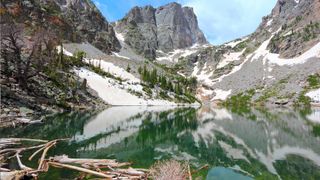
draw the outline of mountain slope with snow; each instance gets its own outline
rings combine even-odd
[[[151,94],[148,95],[144,88],[140,79],[120,66],[108,61],[111,57],[116,59],[118,61],[122,61],[123,58],[113,57],[115,56],[109,56],[96,49],[88,44],[74,44],[70,45],[66,44],[65,43],[64,48],[69,48],[63,50],[64,55],[72,56],[80,50],[88,54],[89,57],[84,58],[84,62],[98,68],[107,73],[111,74],[114,77],[105,77],[89,69],[84,67],[78,68],[74,68],[74,72],[81,78],[86,80],[88,86],[97,92],[98,96],[108,104],[113,105],[137,105],[164,106],[192,105],[198,106],[200,103],[184,103],[174,102],[176,95],[174,92],[166,92],[172,99],[171,101],[161,98],[157,95],[160,90],[156,87],[151,89]],[[92,59],[92,52],[94,52],[93,57],[97,57]],[[101,55],[98,58],[97,54]],[[74,52],[70,52],[71,49]],[[61,47],[58,48],[60,51]]]
[[[264,17],[262,22],[256,31],[250,35],[219,46],[203,48],[192,54],[179,60],[184,65],[184,69],[179,72],[186,76],[193,76],[197,78],[199,82],[197,97],[206,102],[223,101],[232,96],[249,91],[255,91],[251,101],[263,101],[274,103],[281,99],[283,99],[291,104],[299,98],[306,90],[309,86],[307,80],[309,76],[320,74],[320,3],[315,0],[307,0],[296,2],[292,0],[279,0],[277,4],[270,15]]]

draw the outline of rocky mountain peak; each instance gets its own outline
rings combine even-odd
[[[145,23],[156,24],[156,20],[155,19],[154,14],[156,10],[152,6],[148,6],[142,7],[134,6],[136,7],[132,8],[126,16],[128,22],[139,23]]]
[[[123,19],[116,23],[115,29],[119,33],[123,34],[125,38],[125,42],[134,49],[137,53],[141,54],[150,59],[154,59],[156,55],[156,50],[167,52],[177,49],[186,48],[198,43],[199,44],[203,44],[207,43],[205,36],[199,28],[197,18],[191,7],[183,7],[179,4],[174,2],[157,8],[154,8],[150,6],[140,7],[135,7],[129,11],[129,12]]]

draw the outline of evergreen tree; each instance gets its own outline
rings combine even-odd
[[[178,82],[175,86],[175,92],[177,95],[181,95],[182,94],[181,90],[182,91],[179,83]]]
[[[150,79],[150,83],[153,85],[157,84],[157,70],[155,69],[153,69],[152,73],[151,71]]]
[[[188,85],[192,91],[195,91],[197,86],[197,81],[196,77],[191,77],[188,82]]]
[[[168,83],[167,88],[167,89],[172,92],[173,92],[173,86],[172,82],[168,81],[167,85]]]
[[[160,85],[162,89],[167,89],[167,84],[166,77],[164,76],[160,76]]]
[[[126,71],[129,72],[131,71],[131,69],[128,63],[127,66]]]
[[[138,71],[138,72],[141,76],[142,73],[142,69],[141,66],[139,66]]]

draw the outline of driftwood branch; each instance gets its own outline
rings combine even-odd
[[[32,169],[22,164],[21,160],[20,159],[19,154],[16,154],[17,161],[20,169],[25,170],[32,170]]]
[[[123,162],[125,163],[119,163],[112,159],[81,159],[69,158],[68,156],[64,155],[60,156],[56,156],[52,158],[49,159],[52,161],[53,161],[61,163],[68,163],[84,165],[86,167],[94,166],[97,167],[109,167],[109,166],[114,168],[126,166],[131,165],[131,163]]]
[[[188,162],[188,174],[189,180],[192,180],[192,174],[191,176],[190,166]]]
[[[75,170],[87,174],[108,179],[147,179],[148,175],[148,170],[144,169],[135,169],[130,167],[126,169],[125,168],[119,169],[119,168],[131,165],[131,163],[125,162],[120,163],[113,159],[92,159],[74,158],[70,158],[66,155],[56,156],[46,159],[47,152],[60,141],[65,139],[58,139],[50,141],[43,140],[37,139],[15,138],[0,138],[0,180],[6,180],[19,179],[24,176],[33,177],[37,177],[38,173],[43,172],[47,172],[50,166]],[[33,149],[37,149],[29,158],[30,161],[38,154],[42,151],[42,153],[39,159],[37,169],[25,166],[22,162],[20,158],[20,153]],[[21,170],[11,170],[3,167],[4,163],[11,157],[16,157],[17,163],[20,169]],[[38,145],[26,147],[18,147],[22,145],[21,141],[28,141],[38,143],[43,143]]]
[[[45,146],[43,146],[43,147],[34,152],[28,159],[30,162],[34,156],[35,156],[44,149],[47,147]]]
[[[39,163],[38,170],[42,169],[43,167],[43,163],[45,159],[45,157],[49,149],[56,144],[56,141],[52,141],[50,142],[46,145],[44,149],[41,157]]]
[[[66,164],[59,163],[55,162],[48,162],[48,164],[53,166],[56,167],[61,168],[65,168],[75,170],[86,173],[94,175],[100,177],[112,179],[114,177],[103,173],[98,172],[84,168],[78,167],[79,166],[74,166]]]

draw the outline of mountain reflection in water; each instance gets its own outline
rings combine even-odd
[[[81,114],[77,113],[63,114],[51,117],[46,124],[38,126],[36,131],[30,127],[24,127],[14,133],[8,130],[0,130],[1,134],[8,136],[41,138],[50,139],[64,137],[73,137],[70,141],[62,146],[58,146],[54,153],[65,153],[72,157],[102,158],[107,157],[115,158],[121,161],[132,161],[136,167],[148,167],[158,160],[173,158],[179,160],[187,160],[195,169],[207,164],[210,168],[221,167],[232,169],[231,173],[238,172],[246,177],[255,178],[260,177],[269,178],[296,179],[307,178],[320,179],[320,151],[319,122],[313,118],[319,114],[320,109],[314,109],[305,113],[284,109],[272,110],[259,110],[253,109],[248,113],[233,113],[226,109],[216,109],[203,107],[199,109],[190,108],[126,106],[119,106],[109,108],[99,113]],[[228,170],[222,172],[229,174]]]

